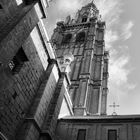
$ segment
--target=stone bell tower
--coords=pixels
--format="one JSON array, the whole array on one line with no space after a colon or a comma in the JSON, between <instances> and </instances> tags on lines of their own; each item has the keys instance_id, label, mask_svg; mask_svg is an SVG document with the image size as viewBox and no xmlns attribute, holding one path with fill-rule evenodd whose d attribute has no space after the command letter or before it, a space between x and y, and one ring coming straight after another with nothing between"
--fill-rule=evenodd
<instances>
[{"instance_id":1,"label":"stone bell tower","mask_svg":"<svg viewBox=\"0 0 140 140\"><path fill-rule=\"evenodd\" d=\"M105 22L102 21L99 15L99 11L96 6L94 2L92 2L87 5L81 8L76 14L75 19L71 19L71 17L67 16L65 21L58 22L56 28L52 37L53 47L55 48L58 59L61 59L66 53L71 52L74 56L74 60L71 64L71 71L69 75L71 81L71 85L69 88L69 93L73 104L73 108L74 114L79 116L84 115L106 115L106 108L108 88L107 86L108 80L108 55L109 55L108 51L105 51L104 32L105 34Z\"/></svg>"}]
</instances>

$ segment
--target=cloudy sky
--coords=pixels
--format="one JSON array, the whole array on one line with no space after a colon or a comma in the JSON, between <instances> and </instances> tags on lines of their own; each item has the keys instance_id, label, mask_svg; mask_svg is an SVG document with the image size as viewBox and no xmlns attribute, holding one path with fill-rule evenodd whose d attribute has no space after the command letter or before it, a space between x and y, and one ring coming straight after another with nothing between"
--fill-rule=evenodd
<instances>
[{"instance_id":1,"label":"cloudy sky","mask_svg":"<svg viewBox=\"0 0 140 140\"><path fill-rule=\"evenodd\" d=\"M95 0L98 9L99 9L103 19L106 21L106 36L105 34L106 48L110 51L110 55L109 74L110 74L109 81L108 108L108 114L112 114L112 108L109 107L109 105L115 102L121 106L115 110L119 114L140 114L140 73L139 75L140 69L140 55L139 50L140 52L139 39L140 29L139 24L140 26L139 8L138 0ZM90 2L92 0L53 0L50 4L50 8L48 8L48 12L47 29L50 37L55 26L55 23L60 20L64 20L66 16L70 14L70 15L74 16L74 13L84 5Z\"/></svg>"}]
</instances>

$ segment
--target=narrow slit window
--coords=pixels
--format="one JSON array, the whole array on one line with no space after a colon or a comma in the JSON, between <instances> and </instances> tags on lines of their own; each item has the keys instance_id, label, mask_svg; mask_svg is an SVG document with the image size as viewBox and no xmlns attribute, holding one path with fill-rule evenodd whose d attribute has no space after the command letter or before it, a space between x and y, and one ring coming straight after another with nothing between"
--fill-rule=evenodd
<instances>
[{"instance_id":1,"label":"narrow slit window","mask_svg":"<svg viewBox=\"0 0 140 140\"><path fill-rule=\"evenodd\" d=\"M108 140L117 140L117 130L108 130Z\"/></svg>"},{"instance_id":2,"label":"narrow slit window","mask_svg":"<svg viewBox=\"0 0 140 140\"><path fill-rule=\"evenodd\" d=\"M0 9L3 9L2 5L0 3Z\"/></svg>"},{"instance_id":3,"label":"narrow slit window","mask_svg":"<svg viewBox=\"0 0 140 140\"><path fill-rule=\"evenodd\" d=\"M82 23L87 22L87 17L83 17L82 19Z\"/></svg>"},{"instance_id":4,"label":"narrow slit window","mask_svg":"<svg viewBox=\"0 0 140 140\"><path fill-rule=\"evenodd\" d=\"M12 96L13 99L15 100L18 95L17 92L14 92L14 94Z\"/></svg>"},{"instance_id":5,"label":"narrow slit window","mask_svg":"<svg viewBox=\"0 0 140 140\"><path fill-rule=\"evenodd\" d=\"M79 129L78 131L77 140L85 140L86 138L86 129Z\"/></svg>"},{"instance_id":6,"label":"narrow slit window","mask_svg":"<svg viewBox=\"0 0 140 140\"><path fill-rule=\"evenodd\" d=\"M28 62L28 59L23 49L21 47L13 58L9 63L9 67L11 70L13 74L19 73L19 72L21 69L23 65L27 60Z\"/></svg>"}]
</instances>

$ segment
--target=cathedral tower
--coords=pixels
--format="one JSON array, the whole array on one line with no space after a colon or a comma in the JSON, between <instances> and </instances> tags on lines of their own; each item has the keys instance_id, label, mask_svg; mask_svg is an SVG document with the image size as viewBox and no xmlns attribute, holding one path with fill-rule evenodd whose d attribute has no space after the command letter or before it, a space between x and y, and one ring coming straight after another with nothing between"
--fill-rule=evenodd
<instances>
[{"instance_id":1,"label":"cathedral tower","mask_svg":"<svg viewBox=\"0 0 140 140\"><path fill-rule=\"evenodd\" d=\"M56 51L57 56L60 60L66 53L71 52L74 56L74 60L71 64L71 71L70 73L71 85L69 88L69 92L73 105L73 110L75 115L105 115L106 113L107 96L108 90L107 84L108 78L108 51L105 51L104 32L105 34L105 22L102 21L99 15L99 12L94 2L92 2L87 5L81 8L76 14L75 19L71 19L69 15L64 22L58 22L52 38L53 45Z\"/></svg>"}]
</instances>

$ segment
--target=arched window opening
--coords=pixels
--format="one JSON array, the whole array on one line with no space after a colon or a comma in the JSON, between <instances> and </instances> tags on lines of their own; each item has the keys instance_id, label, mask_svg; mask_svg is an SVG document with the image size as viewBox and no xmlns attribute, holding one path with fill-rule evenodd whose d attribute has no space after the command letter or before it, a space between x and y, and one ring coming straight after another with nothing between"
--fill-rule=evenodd
<instances>
[{"instance_id":1,"label":"arched window opening","mask_svg":"<svg viewBox=\"0 0 140 140\"><path fill-rule=\"evenodd\" d=\"M76 39L76 43L80 42L84 42L85 40L85 32L79 32L81 33L77 34Z\"/></svg>"},{"instance_id":2,"label":"arched window opening","mask_svg":"<svg viewBox=\"0 0 140 140\"><path fill-rule=\"evenodd\" d=\"M65 59L66 64L67 63L70 63L70 60L69 59Z\"/></svg>"},{"instance_id":3,"label":"arched window opening","mask_svg":"<svg viewBox=\"0 0 140 140\"><path fill-rule=\"evenodd\" d=\"M62 44L65 44L70 43L71 37L72 39L72 34L67 34L63 37Z\"/></svg>"},{"instance_id":4,"label":"arched window opening","mask_svg":"<svg viewBox=\"0 0 140 140\"><path fill-rule=\"evenodd\" d=\"M82 19L82 23L87 22L87 17L83 17Z\"/></svg>"}]
</instances>

